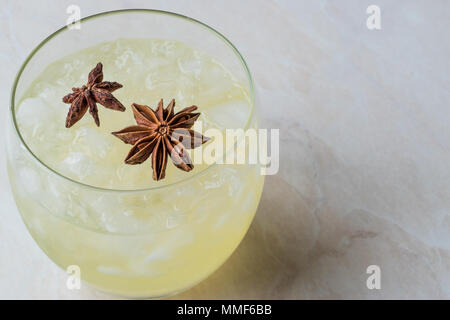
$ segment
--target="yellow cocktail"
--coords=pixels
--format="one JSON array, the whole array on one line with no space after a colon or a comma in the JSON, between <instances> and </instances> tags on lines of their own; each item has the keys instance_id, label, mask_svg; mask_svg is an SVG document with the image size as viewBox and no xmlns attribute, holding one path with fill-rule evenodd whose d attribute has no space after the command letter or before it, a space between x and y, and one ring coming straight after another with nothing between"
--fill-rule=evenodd
<instances>
[{"instance_id":1,"label":"yellow cocktail","mask_svg":"<svg viewBox=\"0 0 450 320\"><path fill-rule=\"evenodd\" d=\"M138 38L121 38L111 41L101 42L87 48L60 57L43 68L24 88L21 95L15 93L10 134L8 138L8 170L13 193L20 212L32 236L49 257L64 269L71 265L80 267L82 280L104 291L132 297L160 297L185 289L199 282L219 267L238 245L250 225L258 204L264 181L258 165L242 164L195 164L194 170L188 173L177 169L169 162L164 180L153 181L150 161L133 167L122 162L130 147L110 134L134 123L130 106L133 102L155 106L161 97L166 103L175 97L177 110L190 105L197 105L201 114L199 120L204 131L213 128L223 131L228 128L257 128L251 89L215 57L180 41ZM84 83L87 74L100 59L103 63L105 78L121 82L124 87L113 94L128 108L124 113L98 108L102 126L97 127L92 119L86 116L69 129L63 127L68 108L60 101L69 89Z\"/></svg>"}]
</instances>

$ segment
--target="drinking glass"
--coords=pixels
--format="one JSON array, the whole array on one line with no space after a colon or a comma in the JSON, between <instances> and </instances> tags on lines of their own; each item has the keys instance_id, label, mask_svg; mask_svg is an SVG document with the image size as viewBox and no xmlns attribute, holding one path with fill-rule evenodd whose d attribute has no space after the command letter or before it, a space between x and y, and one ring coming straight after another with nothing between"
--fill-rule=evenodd
<instances>
[{"instance_id":1,"label":"drinking glass","mask_svg":"<svg viewBox=\"0 0 450 320\"><path fill-rule=\"evenodd\" d=\"M209 26L190 18L172 13L153 10L121 10L102 13L82 19L77 28L63 27L41 42L27 58L17 75L12 90L10 115L7 130L7 165L11 188L21 216L33 238L50 259L65 270L70 267L78 269L82 280L101 291L128 297L154 298L167 296L189 288L204 279L218 268L231 254L243 238L254 216L261 194L264 180L258 164L213 164L202 170L188 175L183 181L144 189L122 190L103 188L79 182L58 172L36 156L21 134L16 116L17 106L29 86L47 65L73 52L119 38L153 38L175 40L207 53L226 67L248 92L250 107L244 118L231 118L237 124L241 122L244 130L258 127L252 78L244 59L230 41ZM236 152L234 147L225 152ZM107 227L99 230L99 224ZM231 117L225 109L224 114Z\"/></svg>"}]
</instances>

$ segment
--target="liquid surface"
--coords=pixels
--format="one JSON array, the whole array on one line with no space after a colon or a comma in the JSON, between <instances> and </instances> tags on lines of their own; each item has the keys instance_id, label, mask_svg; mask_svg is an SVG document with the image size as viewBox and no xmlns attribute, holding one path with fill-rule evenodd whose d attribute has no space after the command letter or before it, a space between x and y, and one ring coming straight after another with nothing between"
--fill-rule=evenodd
<instances>
[{"instance_id":1,"label":"liquid surface","mask_svg":"<svg viewBox=\"0 0 450 320\"><path fill-rule=\"evenodd\" d=\"M205 169L207 164L196 164L194 170L188 173L175 168L169 159L165 180L155 182L152 178L151 160L139 165L126 165L124 160L131 146L125 144L110 133L136 124L130 107L133 102L150 106L155 109L159 100L163 98L166 106L173 97L176 101L176 111L188 106L197 105L201 114L198 121L204 131L210 128L223 130L227 128L244 127L250 115L251 109L247 92L221 64L208 55L196 51L179 42L158 40L130 39L120 39L80 51L48 66L34 82L21 100L16 115L19 129L26 143L39 159L54 170L76 181L103 188L118 189L140 189L172 183L186 178ZM100 60L103 64L104 81L118 81L124 87L112 93L128 109L124 112L109 110L98 104L100 127L96 126L89 112L71 128L64 128L65 120L70 105L61 102L63 96L70 92L72 87L80 87L86 83L88 73Z\"/></svg>"}]
</instances>

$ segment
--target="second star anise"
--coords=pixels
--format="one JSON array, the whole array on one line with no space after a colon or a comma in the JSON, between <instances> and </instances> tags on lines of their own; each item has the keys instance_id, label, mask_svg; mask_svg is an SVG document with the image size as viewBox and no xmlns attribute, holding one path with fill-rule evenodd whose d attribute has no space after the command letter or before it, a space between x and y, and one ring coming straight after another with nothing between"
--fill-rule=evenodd
<instances>
[{"instance_id":1,"label":"second star anise","mask_svg":"<svg viewBox=\"0 0 450 320\"><path fill-rule=\"evenodd\" d=\"M185 171L189 171L193 169L190 157L186 149L196 148L210 139L191 129L191 128L201 113L193 113L197 109L196 105L185 108L174 114L175 101L173 98L166 108L163 108L163 101L161 98L156 111L147 106L133 103L132 108L137 125L131 126L117 132L111 133L124 142L133 145L126 158L124 163L131 164L139 164L145 161L152 155L153 180L160 180L164 178L168 155L170 156L175 166Z\"/></svg>"},{"instance_id":2,"label":"second star anise","mask_svg":"<svg viewBox=\"0 0 450 320\"><path fill-rule=\"evenodd\" d=\"M115 82L103 81L102 64L99 62L94 69L89 72L87 84L79 88L72 88L72 92L63 97L63 102L71 105L66 120L66 128L69 128L82 118L88 109L98 127L100 123L98 115L97 102L107 108L120 111L125 111L125 107L110 93L122 87L120 83Z\"/></svg>"}]
</instances>

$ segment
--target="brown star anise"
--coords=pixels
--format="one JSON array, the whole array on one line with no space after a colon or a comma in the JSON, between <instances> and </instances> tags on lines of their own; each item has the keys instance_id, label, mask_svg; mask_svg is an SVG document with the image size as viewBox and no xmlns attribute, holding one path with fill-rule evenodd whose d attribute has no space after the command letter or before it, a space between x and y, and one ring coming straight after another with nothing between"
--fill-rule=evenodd
<instances>
[{"instance_id":1,"label":"brown star anise","mask_svg":"<svg viewBox=\"0 0 450 320\"><path fill-rule=\"evenodd\" d=\"M186 149L196 148L210 139L191 129L191 128L201 113L192 113L198 108L195 106L190 106L174 114L175 99L173 99L164 110L163 105L163 100L161 99L155 112L148 106L133 103L132 108L137 125L127 127L120 131L111 133L126 143L133 145L126 158L124 163L131 164L139 164L145 161L152 153L153 180L162 180L165 176L165 171L167 163L167 154L169 154L175 166L187 172L193 169L190 157Z\"/></svg>"},{"instance_id":2,"label":"brown star anise","mask_svg":"<svg viewBox=\"0 0 450 320\"><path fill-rule=\"evenodd\" d=\"M120 111L125 111L125 107L110 93L122 87L120 83L115 82L103 81L102 63L99 62L94 69L91 70L88 76L88 83L80 88L72 88L73 94L72 92L62 98L63 103L71 104L69 112L66 119L66 128L70 128L74 124L82 118L88 109L98 127L100 123L98 115L97 102L107 108Z\"/></svg>"}]
</instances>

